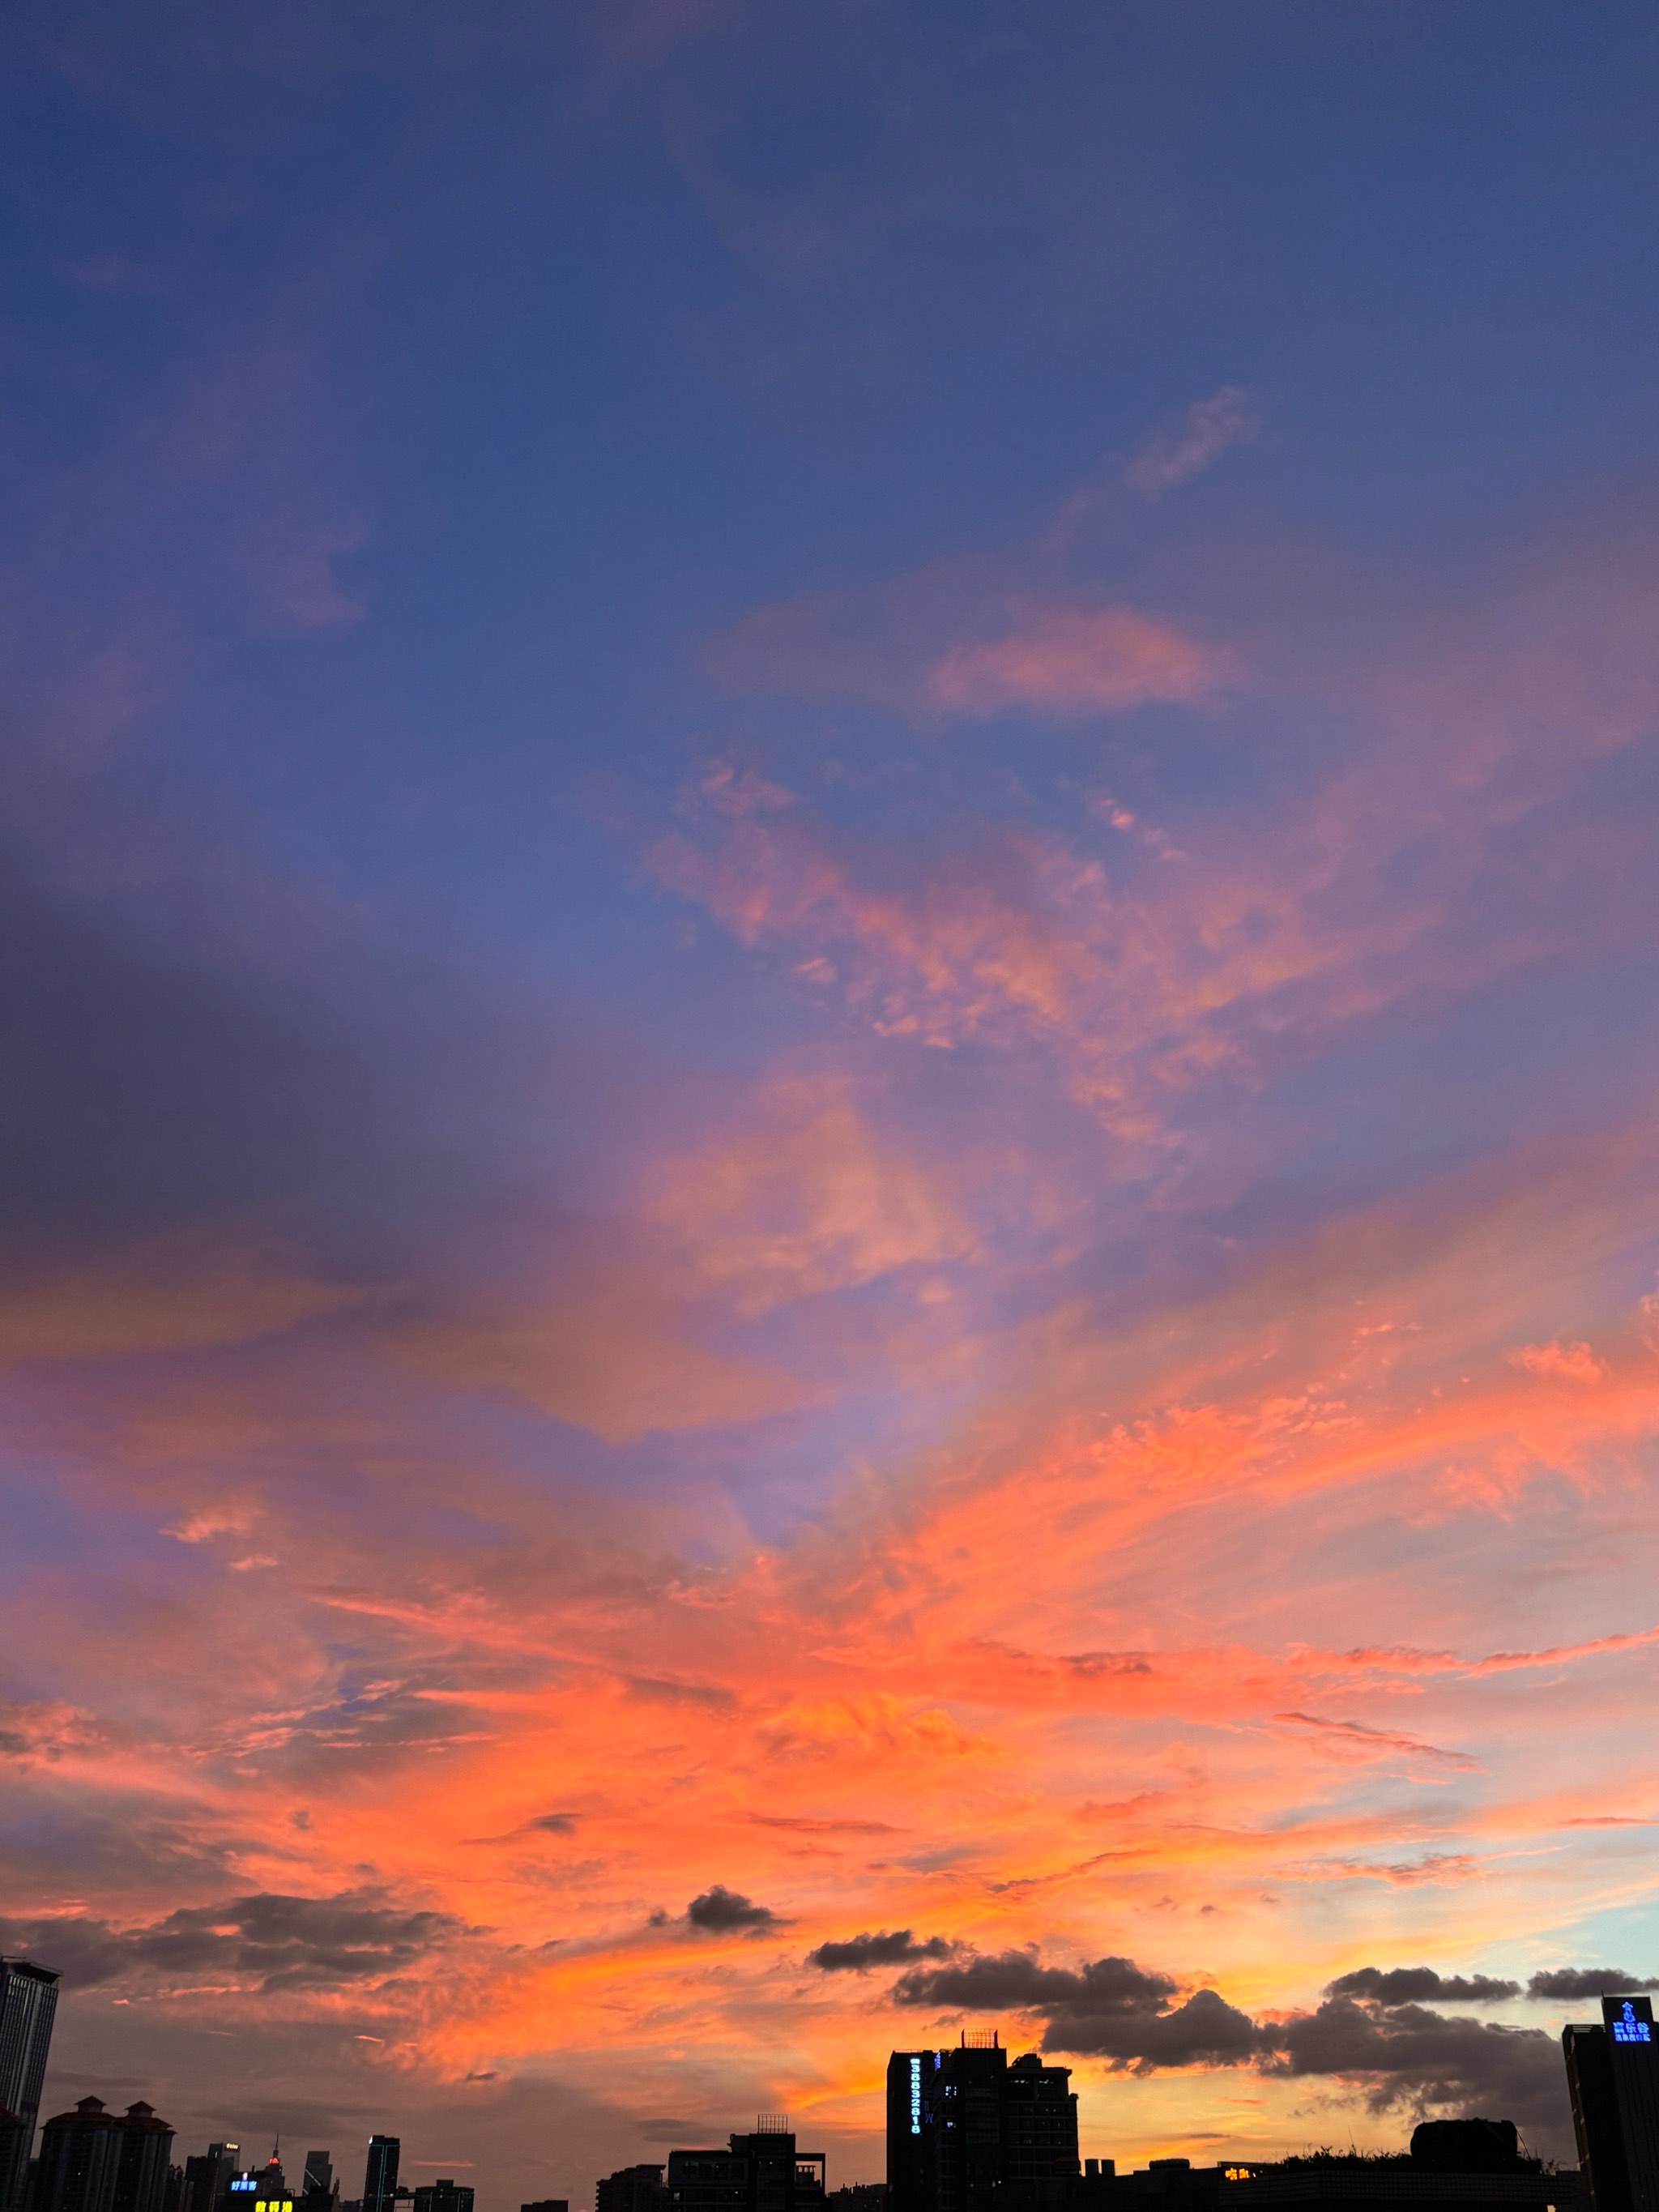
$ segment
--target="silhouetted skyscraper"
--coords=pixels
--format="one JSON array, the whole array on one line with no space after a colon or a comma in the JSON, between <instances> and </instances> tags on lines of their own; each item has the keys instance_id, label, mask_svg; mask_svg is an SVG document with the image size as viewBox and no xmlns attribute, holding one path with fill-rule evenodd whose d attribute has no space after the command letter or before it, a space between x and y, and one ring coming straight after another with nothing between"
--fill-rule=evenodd
<instances>
[{"instance_id":1,"label":"silhouetted skyscraper","mask_svg":"<svg viewBox=\"0 0 1659 2212\"><path fill-rule=\"evenodd\" d=\"M400 2149L400 2138L376 2134L370 2138L362 2208L362 2212L393 2212L396 2196Z\"/></svg>"},{"instance_id":2,"label":"silhouetted skyscraper","mask_svg":"<svg viewBox=\"0 0 1659 2212\"><path fill-rule=\"evenodd\" d=\"M0 1958L0 2113L10 2114L21 2126L21 2148L8 2157L6 2142L0 2140L0 2212L15 2212L33 2144L57 2000L58 1977L56 1972L25 1960ZM8 2131L15 2145L18 2130Z\"/></svg>"},{"instance_id":3,"label":"silhouetted skyscraper","mask_svg":"<svg viewBox=\"0 0 1659 2212\"><path fill-rule=\"evenodd\" d=\"M1659 2212L1659 2046L1649 1997L1603 1997L1601 2027L1570 2025L1563 2030L1563 2044L1580 2161L1581 2179L1591 2212Z\"/></svg>"},{"instance_id":4,"label":"silhouetted skyscraper","mask_svg":"<svg viewBox=\"0 0 1659 2212\"><path fill-rule=\"evenodd\" d=\"M933 2190L933 2136L931 2093L933 2078L942 2054L933 2051L893 2052L889 2058L886 2087L886 2143L888 2212L930 2212Z\"/></svg>"},{"instance_id":5,"label":"silhouetted skyscraper","mask_svg":"<svg viewBox=\"0 0 1659 2212\"><path fill-rule=\"evenodd\" d=\"M332 2197L334 2192L334 2179L330 2154L326 2149L313 2149L307 2154L304 2169L303 2192L306 2197Z\"/></svg>"},{"instance_id":6,"label":"silhouetted skyscraper","mask_svg":"<svg viewBox=\"0 0 1659 2212\"><path fill-rule=\"evenodd\" d=\"M1079 2172L1077 2098L1069 2089L1070 2069L1044 2065L1036 2052L1010 2063L994 2033L969 2031L953 2050L892 2053L887 2075L888 2212L989 2212L1000 2197L1024 2203L1060 2199Z\"/></svg>"}]
</instances>

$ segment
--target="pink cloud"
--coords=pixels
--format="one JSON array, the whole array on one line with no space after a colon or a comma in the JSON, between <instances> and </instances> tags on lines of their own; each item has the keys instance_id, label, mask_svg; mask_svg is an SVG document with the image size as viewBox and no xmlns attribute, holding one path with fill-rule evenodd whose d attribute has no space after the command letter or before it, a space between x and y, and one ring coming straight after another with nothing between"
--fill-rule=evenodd
<instances>
[{"instance_id":1,"label":"pink cloud","mask_svg":"<svg viewBox=\"0 0 1659 2212\"><path fill-rule=\"evenodd\" d=\"M1122 605L1035 605L1018 607L1006 635L957 645L931 668L927 679L927 696L944 710L981 717L1020 706L1060 719L1120 712L1152 702L1190 703L1211 698L1230 678L1231 657Z\"/></svg>"}]
</instances>

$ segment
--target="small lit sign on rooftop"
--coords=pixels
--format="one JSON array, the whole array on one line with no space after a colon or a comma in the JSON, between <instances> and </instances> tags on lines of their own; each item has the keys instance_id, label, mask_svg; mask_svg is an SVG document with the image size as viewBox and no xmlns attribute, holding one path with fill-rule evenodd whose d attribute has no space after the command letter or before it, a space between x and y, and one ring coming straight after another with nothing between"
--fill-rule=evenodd
<instances>
[{"instance_id":1,"label":"small lit sign on rooftop","mask_svg":"<svg viewBox=\"0 0 1659 2212\"><path fill-rule=\"evenodd\" d=\"M1623 2043L1651 2043L1653 2032L1651 2023L1637 2017L1633 2005L1629 1999L1625 1999L1620 2014L1610 2023L1613 2039Z\"/></svg>"}]
</instances>

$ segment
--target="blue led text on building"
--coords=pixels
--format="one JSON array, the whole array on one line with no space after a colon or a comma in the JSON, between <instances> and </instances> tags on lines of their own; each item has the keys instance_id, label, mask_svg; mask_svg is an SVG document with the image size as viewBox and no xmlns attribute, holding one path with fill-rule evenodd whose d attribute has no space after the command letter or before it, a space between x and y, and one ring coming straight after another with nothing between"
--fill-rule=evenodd
<instances>
[{"instance_id":1,"label":"blue led text on building","mask_svg":"<svg viewBox=\"0 0 1659 2212\"><path fill-rule=\"evenodd\" d=\"M1612 2022L1612 2034L1614 2040L1626 2043L1650 2043L1652 2039L1651 2024L1636 2018L1632 2003L1628 1999L1624 2002L1621 2017Z\"/></svg>"},{"instance_id":2,"label":"blue led text on building","mask_svg":"<svg viewBox=\"0 0 1659 2212\"><path fill-rule=\"evenodd\" d=\"M920 2057L913 2056L909 2061L910 2087L910 2131L913 2136L920 2136L921 2130L921 2062Z\"/></svg>"}]
</instances>

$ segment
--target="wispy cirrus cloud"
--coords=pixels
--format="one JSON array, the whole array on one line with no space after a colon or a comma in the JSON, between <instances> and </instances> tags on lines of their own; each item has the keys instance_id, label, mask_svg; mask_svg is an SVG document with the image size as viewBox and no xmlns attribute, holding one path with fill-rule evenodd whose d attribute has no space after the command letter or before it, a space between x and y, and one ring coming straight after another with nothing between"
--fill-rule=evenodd
<instances>
[{"instance_id":1,"label":"wispy cirrus cloud","mask_svg":"<svg viewBox=\"0 0 1659 2212\"><path fill-rule=\"evenodd\" d=\"M1193 403L1181 415L1148 436L1132 455L1123 469L1124 482L1143 496L1152 500L1206 471L1231 448L1251 441L1261 433L1261 419L1259 405L1249 390L1225 384L1207 398Z\"/></svg>"}]
</instances>

